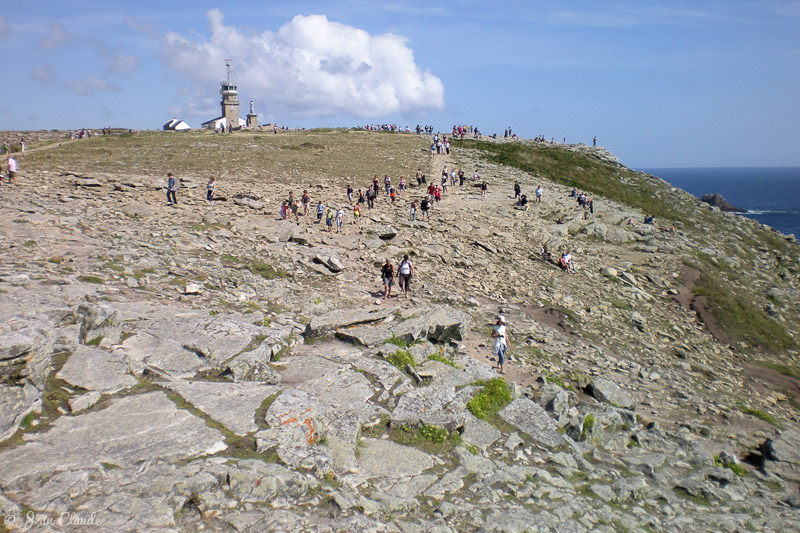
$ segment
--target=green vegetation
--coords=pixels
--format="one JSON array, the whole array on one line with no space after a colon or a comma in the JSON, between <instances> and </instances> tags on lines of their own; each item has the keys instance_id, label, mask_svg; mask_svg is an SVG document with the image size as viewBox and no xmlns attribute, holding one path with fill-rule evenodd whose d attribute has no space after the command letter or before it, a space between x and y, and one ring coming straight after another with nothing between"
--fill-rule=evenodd
<instances>
[{"instance_id":1,"label":"green vegetation","mask_svg":"<svg viewBox=\"0 0 800 533\"><path fill-rule=\"evenodd\" d=\"M491 419L512 400L511 391L506 382L501 378L494 378L487 381L480 381L472 384L483 388L467 404L468 410L476 417L483 420Z\"/></svg>"},{"instance_id":2,"label":"green vegetation","mask_svg":"<svg viewBox=\"0 0 800 533\"><path fill-rule=\"evenodd\" d=\"M540 175L558 183L594 193L600 193L606 198L636 207L649 214L673 220L684 220L683 214L659 197L669 192L669 186L655 181L646 181L633 175L633 171L619 168L603 161L556 146L515 143L494 143L483 141L468 140L461 142L463 146L485 151L490 162L517 168L533 175Z\"/></svg>"},{"instance_id":3,"label":"green vegetation","mask_svg":"<svg viewBox=\"0 0 800 533\"><path fill-rule=\"evenodd\" d=\"M86 345L91 346L98 346L103 339L103 335L96 337L86 342Z\"/></svg>"},{"instance_id":4,"label":"green vegetation","mask_svg":"<svg viewBox=\"0 0 800 533\"><path fill-rule=\"evenodd\" d=\"M694 289L695 294L705 297L709 300L714 318L719 326L733 341L774 353L779 353L797 346L793 338L781 325L751 303L752 297L737 289L738 282L724 279L720 271L714 272L704 265L701 269L701 274Z\"/></svg>"},{"instance_id":5,"label":"green vegetation","mask_svg":"<svg viewBox=\"0 0 800 533\"><path fill-rule=\"evenodd\" d=\"M627 310L632 310L633 308L630 302L626 300L618 298L610 298L610 302L613 307L618 309Z\"/></svg>"},{"instance_id":6,"label":"green vegetation","mask_svg":"<svg viewBox=\"0 0 800 533\"><path fill-rule=\"evenodd\" d=\"M387 362L393 365L402 371L405 371L406 364L413 368L417 365L412 355L406 350L398 350L386 358Z\"/></svg>"},{"instance_id":7,"label":"green vegetation","mask_svg":"<svg viewBox=\"0 0 800 533\"><path fill-rule=\"evenodd\" d=\"M401 338L397 337L393 335L392 337L384 341L384 343L392 344L401 348L406 348L408 347L408 343L404 340Z\"/></svg>"},{"instance_id":8,"label":"green vegetation","mask_svg":"<svg viewBox=\"0 0 800 533\"><path fill-rule=\"evenodd\" d=\"M434 353L428 356L429 360L437 361L451 367L456 368L460 368L452 359L438 353Z\"/></svg>"},{"instance_id":9,"label":"green vegetation","mask_svg":"<svg viewBox=\"0 0 800 533\"><path fill-rule=\"evenodd\" d=\"M772 415L767 412L760 409L747 406L743 404L739 404L738 407L741 412L755 417L772 425L776 427L781 427Z\"/></svg>"},{"instance_id":10,"label":"green vegetation","mask_svg":"<svg viewBox=\"0 0 800 533\"><path fill-rule=\"evenodd\" d=\"M580 437L580 441L584 441L590 435L596 424L596 417L591 414L587 414L583 422L583 425Z\"/></svg>"},{"instance_id":11,"label":"green vegetation","mask_svg":"<svg viewBox=\"0 0 800 533\"><path fill-rule=\"evenodd\" d=\"M546 381L557 385L563 389L564 387L565 389L564 383L561 377L553 374L548 374L546 377Z\"/></svg>"},{"instance_id":12,"label":"green vegetation","mask_svg":"<svg viewBox=\"0 0 800 533\"><path fill-rule=\"evenodd\" d=\"M78 277L79 280L86 283L103 284L106 282L103 279L96 276L86 275L82 275Z\"/></svg>"},{"instance_id":13,"label":"green vegetation","mask_svg":"<svg viewBox=\"0 0 800 533\"><path fill-rule=\"evenodd\" d=\"M416 426L411 426L404 424L398 427L391 428L389 432L390 439L399 444L416 447L429 453L440 454L451 450L455 447L462 444L461 438L458 432L449 433L446 429L437 426L426 424L420 424Z\"/></svg>"},{"instance_id":14,"label":"green vegetation","mask_svg":"<svg viewBox=\"0 0 800 533\"><path fill-rule=\"evenodd\" d=\"M783 375L797 379L800 379L800 368L796 366L790 366L784 365L770 361L757 361L757 364L764 367L778 372Z\"/></svg>"},{"instance_id":15,"label":"green vegetation","mask_svg":"<svg viewBox=\"0 0 800 533\"><path fill-rule=\"evenodd\" d=\"M681 497L689 500L700 506L709 506L710 503L707 497L698 493L694 494L689 493L687 490L681 487L677 487L673 489L677 495Z\"/></svg>"},{"instance_id":16,"label":"green vegetation","mask_svg":"<svg viewBox=\"0 0 800 533\"><path fill-rule=\"evenodd\" d=\"M280 278L282 279L288 277L288 273L280 269L277 269L268 264L260 262L255 262L249 266L249 270L254 274L258 275L268 280Z\"/></svg>"},{"instance_id":17,"label":"green vegetation","mask_svg":"<svg viewBox=\"0 0 800 533\"><path fill-rule=\"evenodd\" d=\"M744 467L739 464L732 463L724 464L721 460L719 456L714 456L713 458L715 466L722 467L726 467L730 469L735 475L739 477L743 477L747 475L747 471Z\"/></svg>"}]
</instances>

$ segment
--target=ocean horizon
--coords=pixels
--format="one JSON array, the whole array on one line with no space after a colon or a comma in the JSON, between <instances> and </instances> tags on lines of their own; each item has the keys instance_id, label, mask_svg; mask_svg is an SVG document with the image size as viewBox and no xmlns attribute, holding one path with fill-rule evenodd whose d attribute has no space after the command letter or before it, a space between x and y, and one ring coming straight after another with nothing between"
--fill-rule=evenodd
<instances>
[{"instance_id":1,"label":"ocean horizon","mask_svg":"<svg viewBox=\"0 0 800 533\"><path fill-rule=\"evenodd\" d=\"M731 205L747 210L742 214L785 234L800 235L800 205L794 193L800 186L800 167L783 167L688 167L666 168L643 168L638 170L654 175L683 190L699 198L706 194L720 193Z\"/></svg>"}]
</instances>

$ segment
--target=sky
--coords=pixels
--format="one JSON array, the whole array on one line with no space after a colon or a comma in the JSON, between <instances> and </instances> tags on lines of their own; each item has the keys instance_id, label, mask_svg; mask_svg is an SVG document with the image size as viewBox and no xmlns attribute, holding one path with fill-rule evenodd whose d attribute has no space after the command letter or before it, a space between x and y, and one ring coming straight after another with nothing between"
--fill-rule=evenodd
<instances>
[{"instance_id":1,"label":"sky","mask_svg":"<svg viewBox=\"0 0 800 533\"><path fill-rule=\"evenodd\" d=\"M370 124L430 125L445 132L455 124L475 124L484 134L503 133L509 126L517 135L591 144L593 136L631 168L755 166L800 166L800 0L707 1L613 1L461 0L454 2L371 0L265 2L187 0L120 2L86 0L38 0L0 4L0 42L4 79L0 86L0 129L68 129L114 127L157 129L174 116L194 127L220 115L219 81L226 77L225 59L231 60L243 118L252 99L260 122L296 127L347 127Z\"/></svg>"}]
</instances>

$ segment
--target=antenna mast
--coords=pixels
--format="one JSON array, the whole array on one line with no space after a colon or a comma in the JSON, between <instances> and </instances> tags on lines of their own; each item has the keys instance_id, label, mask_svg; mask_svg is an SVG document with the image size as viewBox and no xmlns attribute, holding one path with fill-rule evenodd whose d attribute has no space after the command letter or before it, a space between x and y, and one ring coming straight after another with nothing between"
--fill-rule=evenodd
<instances>
[{"instance_id":1,"label":"antenna mast","mask_svg":"<svg viewBox=\"0 0 800 533\"><path fill-rule=\"evenodd\" d=\"M230 59L225 59L226 70L227 76L227 80L228 84L234 83L233 82L233 75L232 60Z\"/></svg>"}]
</instances>

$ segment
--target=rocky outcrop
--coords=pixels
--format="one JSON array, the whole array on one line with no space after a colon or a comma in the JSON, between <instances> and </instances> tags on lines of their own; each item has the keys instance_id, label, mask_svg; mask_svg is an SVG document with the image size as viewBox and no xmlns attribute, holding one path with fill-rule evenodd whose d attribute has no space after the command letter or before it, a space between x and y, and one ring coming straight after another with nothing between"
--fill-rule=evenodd
<instances>
[{"instance_id":1,"label":"rocky outcrop","mask_svg":"<svg viewBox=\"0 0 800 533\"><path fill-rule=\"evenodd\" d=\"M305 131L267 136L239 131L225 143L247 153L246 164L228 163L235 180L220 174L218 188L232 202L205 202L201 180L183 180L179 207L163 207L163 174L140 166L186 150L163 135L157 138L158 157L147 157L149 133L137 134L133 152L121 141L76 162L77 147L50 157L26 156L24 170L39 188L7 187L0 211L0 437L0 504L7 528L26 516L94 518L98 530L385 531L689 531L789 531L800 519L796 488L800 473L791 348L771 356L714 341L689 307L694 279L686 264L702 264L732 279L769 321L797 337L799 260L789 245L749 220L698 207L696 199L646 175L625 169L606 149L542 144L551 157L565 157L570 178L601 174L656 201L683 219L642 225L644 213L592 191L594 214L577 205L568 188L551 179L487 161L484 153L454 144L451 156L430 156L416 136ZM491 183L484 200L473 187L450 187L428 222L409 222L408 203L423 192L413 185L392 203L382 194L356 225L348 211L341 233L330 233L310 215L288 223L263 212L298 186L286 176L309 176L312 204L340 205L347 175L405 175L417 167L436 177L446 159L449 168L478 169ZM416 266L409 297L381 298L380 265L408 254ZM499 312L507 319L510 343L504 376L498 373L490 332ZM556 256L569 248L578 271L568 275L538 255L543 243ZM190 133L197 165L221 147L203 132ZM521 210L509 196L516 180L530 199L536 185L544 186L544 199ZM354 152L360 154L357 171L344 168ZM109 171L125 160L125 173Z\"/></svg>"},{"instance_id":2,"label":"rocky outcrop","mask_svg":"<svg viewBox=\"0 0 800 533\"><path fill-rule=\"evenodd\" d=\"M707 194L701 197L701 201L719 209L724 212L745 213L747 210L733 206L719 193L712 194Z\"/></svg>"}]
</instances>

